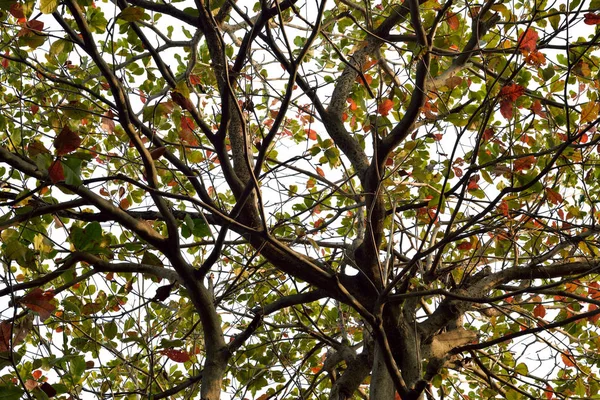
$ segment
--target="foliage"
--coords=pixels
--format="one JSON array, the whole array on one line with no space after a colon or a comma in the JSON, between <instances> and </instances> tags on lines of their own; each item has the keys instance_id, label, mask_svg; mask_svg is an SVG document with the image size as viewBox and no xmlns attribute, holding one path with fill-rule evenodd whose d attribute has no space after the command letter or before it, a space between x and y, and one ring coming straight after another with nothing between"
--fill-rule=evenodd
<instances>
[{"instance_id":1,"label":"foliage","mask_svg":"<svg viewBox=\"0 0 600 400\"><path fill-rule=\"evenodd\" d=\"M563 2L486 0L480 5L451 0L356 2L352 0L260 2L117 0L97 4L90 0L7 0L0 2L0 170L1 232L0 399L145 398L368 399L597 398L600 387L597 355L600 312L598 200L600 192L599 78L600 0Z\"/></svg>"}]
</instances>

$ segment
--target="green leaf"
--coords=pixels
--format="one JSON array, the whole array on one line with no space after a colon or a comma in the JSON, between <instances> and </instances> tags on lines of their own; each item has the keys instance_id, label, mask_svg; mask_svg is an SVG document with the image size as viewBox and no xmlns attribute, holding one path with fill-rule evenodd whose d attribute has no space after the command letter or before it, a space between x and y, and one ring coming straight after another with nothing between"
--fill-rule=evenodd
<instances>
[{"instance_id":1,"label":"green leaf","mask_svg":"<svg viewBox=\"0 0 600 400\"><path fill-rule=\"evenodd\" d=\"M145 20L150 18L145 14L144 9L140 7L131 6L125 8L117 17L128 22L134 22L140 20Z\"/></svg>"},{"instance_id":2,"label":"green leaf","mask_svg":"<svg viewBox=\"0 0 600 400\"><path fill-rule=\"evenodd\" d=\"M23 389L21 387L12 385L0 385L0 400L19 400L24 393Z\"/></svg>"}]
</instances>

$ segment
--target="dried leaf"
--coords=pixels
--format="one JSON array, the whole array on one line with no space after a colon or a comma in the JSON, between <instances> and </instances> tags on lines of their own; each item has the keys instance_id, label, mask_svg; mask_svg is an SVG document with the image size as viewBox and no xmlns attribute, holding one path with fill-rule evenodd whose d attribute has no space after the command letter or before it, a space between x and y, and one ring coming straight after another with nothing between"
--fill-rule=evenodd
<instances>
[{"instance_id":1,"label":"dried leaf","mask_svg":"<svg viewBox=\"0 0 600 400\"><path fill-rule=\"evenodd\" d=\"M526 89L522 86L517 84L511 84L505 86L500 90L499 95L502 99L506 101L515 102L520 96L524 95Z\"/></svg>"},{"instance_id":2,"label":"dried leaf","mask_svg":"<svg viewBox=\"0 0 600 400\"><path fill-rule=\"evenodd\" d=\"M317 174L322 177L326 176L325 175L325 174L322 168L321 168L317 166L316 169Z\"/></svg>"},{"instance_id":3,"label":"dried leaf","mask_svg":"<svg viewBox=\"0 0 600 400\"><path fill-rule=\"evenodd\" d=\"M561 194L554 190L550 188L546 188L545 190L548 200L551 204L559 205L563 202L563 198Z\"/></svg>"},{"instance_id":4,"label":"dried leaf","mask_svg":"<svg viewBox=\"0 0 600 400\"><path fill-rule=\"evenodd\" d=\"M54 298L54 294L50 291L44 291L39 288L35 288L26 295L20 299L19 303L29 309L35 312L39 315L42 320L45 320L49 318L56 307L50 302Z\"/></svg>"},{"instance_id":5,"label":"dried leaf","mask_svg":"<svg viewBox=\"0 0 600 400\"><path fill-rule=\"evenodd\" d=\"M182 94L178 92L174 91L172 92L171 93L171 97L174 102L182 108L188 111L194 110L194 106L190 99L186 97Z\"/></svg>"},{"instance_id":6,"label":"dried leaf","mask_svg":"<svg viewBox=\"0 0 600 400\"><path fill-rule=\"evenodd\" d=\"M536 161L535 157L536 156L530 155L518 159L514 161L513 166L513 170L516 171L521 171L526 169L530 169L535 163Z\"/></svg>"},{"instance_id":7,"label":"dried leaf","mask_svg":"<svg viewBox=\"0 0 600 400\"><path fill-rule=\"evenodd\" d=\"M588 122L592 122L597 119L599 114L600 108L600 103L594 102L589 102L581 107L581 112L580 123L583 124Z\"/></svg>"},{"instance_id":8,"label":"dried leaf","mask_svg":"<svg viewBox=\"0 0 600 400\"><path fill-rule=\"evenodd\" d=\"M107 132L107 133L112 134L114 133L115 126L114 117L112 110L109 110L102 116L101 121L101 128Z\"/></svg>"},{"instance_id":9,"label":"dried leaf","mask_svg":"<svg viewBox=\"0 0 600 400\"><path fill-rule=\"evenodd\" d=\"M547 116L545 112L542 108L542 104L541 104L540 100L535 100L530 108L533 113L538 116L542 118L546 118Z\"/></svg>"},{"instance_id":10,"label":"dried leaf","mask_svg":"<svg viewBox=\"0 0 600 400\"><path fill-rule=\"evenodd\" d=\"M163 156L166 151L166 147L164 146L162 146L155 149L150 152L151 158L154 160L156 160Z\"/></svg>"},{"instance_id":11,"label":"dried leaf","mask_svg":"<svg viewBox=\"0 0 600 400\"><path fill-rule=\"evenodd\" d=\"M68 154L74 151L79 147L81 143L81 139L78 134L73 131L66 125L56 137L54 141L56 152L59 156Z\"/></svg>"},{"instance_id":12,"label":"dried leaf","mask_svg":"<svg viewBox=\"0 0 600 400\"><path fill-rule=\"evenodd\" d=\"M544 306L541 304L539 304L535 306L533 312L534 316L538 318L544 318L546 314L546 310Z\"/></svg>"}]
</instances>

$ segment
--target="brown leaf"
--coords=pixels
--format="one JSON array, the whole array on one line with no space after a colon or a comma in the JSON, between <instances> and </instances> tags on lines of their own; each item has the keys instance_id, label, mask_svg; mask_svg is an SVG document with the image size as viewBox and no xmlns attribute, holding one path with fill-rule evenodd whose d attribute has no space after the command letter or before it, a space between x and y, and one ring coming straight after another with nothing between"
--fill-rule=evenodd
<instances>
[{"instance_id":1,"label":"brown leaf","mask_svg":"<svg viewBox=\"0 0 600 400\"><path fill-rule=\"evenodd\" d=\"M513 115L513 102L504 100L500 102L500 112L503 117L507 119L511 119Z\"/></svg>"},{"instance_id":2,"label":"brown leaf","mask_svg":"<svg viewBox=\"0 0 600 400\"><path fill-rule=\"evenodd\" d=\"M188 111L194 110L194 106L190 99L185 97L184 95L178 92L174 91L172 93L171 91L171 96L172 100L182 108Z\"/></svg>"},{"instance_id":3,"label":"brown leaf","mask_svg":"<svg viewBox=\"0 0 600 400\"><path fill-rule=\"evenodd\" d=\"M56 150L57 155L61 156L62 155L68 154L74 151L79 147L81 143L81 139L78 134L73 131L66 125L56 137L54 141L54 145Z\"/></svg>"},{"instance_id":4,"label":"brown leaf","mask_svg":"<svg viewBox=\"0 0 600 400\"><path fill-rule=\"evenodd\" d=\"M516 84L510 84L505 86L500 90L499 95L502 99L507 101L514 102L525 93L525 89L523 86Z\"/></svg>"},{"instance_id":5,"label":"brown leaf","mask_svg":"<svg viewBox=\"0 0 600 400\"><path fill-rule=\"evenodd\" d=\"M156 160L163 156L166 151L166 147L162 146L151 151L150 154L153 160Z\"/></svg>"},{"instance_id":6,"label":"brown leaf","mask_svg":"<svg viewBox=\"0 0 600 400\"><path fill-rule=\"evenodd\" d=\"M541 100L535 100L530 109L533 113L541 118L546 118L547 116L545 112L543 111L541 102L539 101Z\"/></svg>"},{"instance_id":7,"label":"brown leaf","mask_svg":"<svg viewBox=\"0 0 600 400\"><path fill-rule=\"evenodd\" d=\"M537 304L534 308L533 313L535 317L540 318L544 318L546 314L546 310L544 306L541 304Z\"/></svg>"},{"instance_id":8,"label":"brown leaf","mask_svg":"<svg viewBox=\"0 0 600 400\"><path fill-rule=\"evenodd\" d=\"M317 166L316 169L317 174L322 177L326 176L325 175L325 174L322 168L321 168Z\"/></svg>"},{"instance_id":9,"label":"brown leaf","mask_svg":"<svg viewBox=\"0 0 600 400\"><path fill-rule=\"evenodd\" d=\"M101 121L101 128L104 129L107 133L112 134L114 133L115 125L113 111L109 110L102 116Z\"/></svg>"},{"instance_id":10,"label":"brown leaf","mask_svg":"<svg viewBox=\"0 0 600 400\"><path fill-rule=\"evenodd\" d=\"M536 161L535 156L531 155L524 157L518 159L514 161L513 166L513 170L516 171L521 171L526 169L530 169L535 163Z\"/></svg>"},{"instance_id":11,"label":"brown leaf","mask_svg":"<svg viewBox=\"0 0 600 400\"><path fill-rule=\"evenodd\" d=\"M550 188L546 188L545 190L549 202L553 204L558 205L562 203L563 202L563 198L561 194L554 190Z\"/></svg>"},{"instance_id":12,"label":"brown leaf","mask_svg":"<svg viewBox=\"0 0 600 400\"><path fill-rule=\"evenodd\" d=\"M43 382L40 387L41 390L50 398L51 398L57 395L57 390L51 385L46 382Z\"/></svg>"},{"instance_id":13,"label":"brown leaf","mask_svg":"<svg viewBox=\"0 0 600 400\"><path fill-rule=\"evenodd\" d=\"M42 320L45 320L49 318L56 307L50 302L54 298L54 294L50 291L44 291L39 288L35 288L26 295L20 299L19 303L29 309L35 312L39 315Z\"/></svg>"},{"instance_id":14,"label":"brown leaf","mask_svg":"<svg viewBox=\"0 0 600 400\"><path fill-rule=\"evenodd\" d=\"M19 20L21 20L25 18L25 14L24 13L22 4L18 3L15 3L11 5L9 9L9 13L14 17Z\"/></svg>"}]
</instances>

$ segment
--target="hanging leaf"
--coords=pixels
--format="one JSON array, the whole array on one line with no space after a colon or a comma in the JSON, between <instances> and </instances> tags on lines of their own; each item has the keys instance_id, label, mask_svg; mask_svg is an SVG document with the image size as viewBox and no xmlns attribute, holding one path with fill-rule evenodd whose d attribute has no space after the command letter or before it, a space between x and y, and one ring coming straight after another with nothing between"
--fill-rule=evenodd
<instances>
[{"instance_id":1,"label":"hanging leaf","mask_svg":"<svg viewBox=\"0 0 600 400\"><path fill-rule=\"evenodd\" d=\"M19 303L29 309L35 312L39 315L42 320L45 320L49 318L56 307L50 302L54 297L53 293L49 291L44 291L39 288L35 288L26 295L20 299Z\"/></svg>"},{"instance_id":2,"label":"hanging leaf","mask_svg":"<svg viewBox=\"0 0 600 400\"><path fill-rule=\"evenodd\" d=\"M64 170L62 164L60 160L56 160L54 161L53 161L48 170L49 176L52 183L56 183L65 180L65 175Z\"/></svg>"},{"instance_id":3,"label":"hanging leaf","mask_svg":"<svg viewBox=\"0 0 600 400\"><path fill-rule=\"evenodd\" d=\"M312 140L317 140L317 132L315 130L306 128L305 131L307 134L309 139Z\"/></svg>"},{"instance_id":4,"label":"hanging leaf","mask_svg":"<svg viewBox=\"0 0 600 400\"><path fill-rule=\"evenodd\" d=\"M551 204L559 205L563 202L563 198L561 194L554 190L550 188L546 188L545 190L548 200Z\"/></svg>"},{"instance_id":5,"label":"hanging leaf","mask_svg":"<svg viewBox=\"0 0 600 400\"><path fill-rule=\"evenodd\" d=\"M505 86L500 90L499 95L502 99L507 101L514 102L521 96L525 94L525 89L523 86L516 84L510 84Z\"/></svg>"},{"instance_id":6,"label":"hanging leaf","mask_svg":"<svg viewBox=\"0 0 600 400\"><path fill-rule=\"evenodd\" d=\"M101 121L101 128L107 132L107 133L112 134L114 133L115 126L114 117L112 110L109 110L102 116Z\"/></svg>"},{"instance_id":7,"label":"hanging leaf","mask_svg":"<svg viewBox=\"0 0 600 400\"><path fill-rule=\"evenodd\" d=\"M546 314L546 310L544 306L541 304L539 304L535 306L533 311L533 315L538 318L544 318Z\"/></svg>"},{"instance_id":8,"label":"hanging leaf","mask_svg":"<svg viewBox=\"0 0 600 400\"><path fill-rule=\"evenodd\" d=\"M193 104L190 99L186 97L182 94L178 92L174 91L172 92L171 93L171 97L173 101L183 109L189 111L193 110L195 108Z\"/></svg>"},{"instance_id":9,"label":"hanging leaf","mask_svg":"<svg viewBox=\"0 0 600 400\"><path fill-rule=\"evenodd\" d=\"M50 14L54 12L57 9L58 5L58 0L40 0L40 11L44 14Z\"/></svg>"},{"instance_id":10,"label":"hanging leaf","mask_svg":"<svg viewBox=\"0 0 600 400\"><path fill-rule=\"evenodd\" d=\"M520 171L524 170L529 169L534 165L536 161L535 156L531 155L530 155L515 160L513 164L513 170L517 172Z\"/></svg>"},{"instance_id":11,"label":"hanging leaf","mask_svg":"<svg viewBox=\"0 0 600 400\"><path fill-rule=\"evenodd\" d=\"M459 20L457 14L451 12L447 12L447 17L446 21L451 30L455 31L459 29L460 25L459 24Z\"/></svg>"},{"instance_id":12,"label":"hanging leaf","mask_svg":"<svg viewBox=\"0 0 600 400\"><path fill-rule=\"evenodd\" d=\"M163 156L166 151L166 147L162 146L160 147L159 147L150 151L151 158L154 160L156 160Z\"/></svg>"},{"instance_id":13,"label":"hanging leaf","mask_svg":"<svg viewBox=\"0 0 600 400\"><path fill-rule=\"evenodd\" d=\"M73 131L66 125L57 136L54 141L54 145L58 156L68 154L78 149L81 143L81 139L78 134Z\"/></svg>"},{"instance_id":14,"label":"hanging leaf","mask_svg":"<svg viewBox=\"0 0 600 400\"><path fill-rule=\"evenodd\" d=\"M582 124L595 121L598 117L600 109L600 103L592 101L587 103L581 107L581 111L580 122Z\"/></svg>"}]
</instances>

